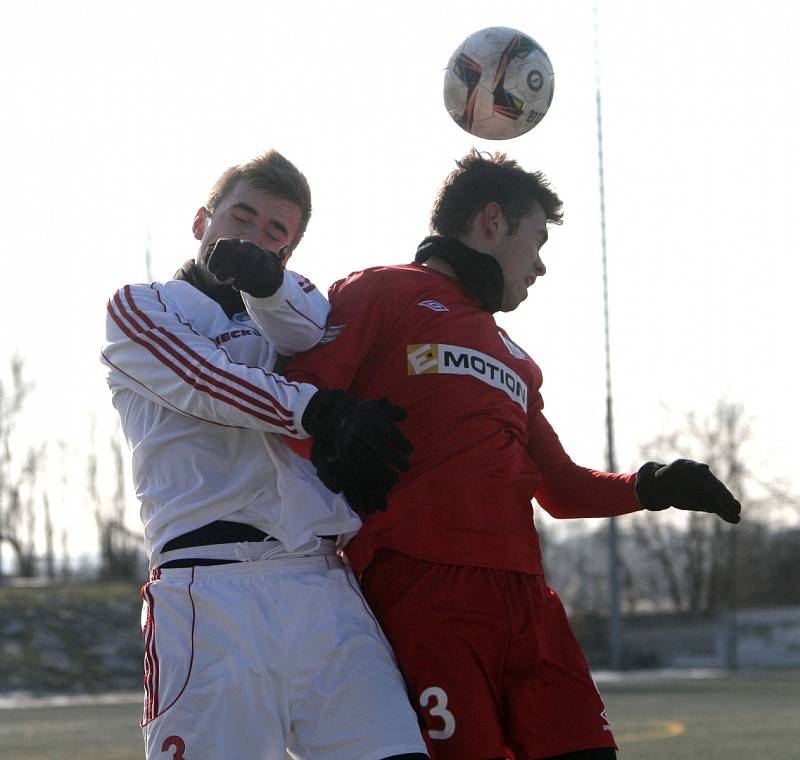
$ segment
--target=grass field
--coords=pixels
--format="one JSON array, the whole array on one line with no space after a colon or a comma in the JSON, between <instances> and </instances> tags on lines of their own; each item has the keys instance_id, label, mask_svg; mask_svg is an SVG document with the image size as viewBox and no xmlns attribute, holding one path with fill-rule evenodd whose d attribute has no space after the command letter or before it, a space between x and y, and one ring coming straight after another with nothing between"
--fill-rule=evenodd
<instances>
[{"instance_id":1,"label":"grass field","mask_svg":"<svg viewBox=\"0 0 800 760\"><path fill-rule=\"evenodd\" d=\"M706 679L634 680L600 684L620 748L620 760L800 760L800 671L777 671ZM121 704L100 704L63 707L29 707L18 709L0 709L0 757L4 760L142 760L143 754L140 732L138 728L139 703L132 700Z\"/></svg>"}]
</instances>

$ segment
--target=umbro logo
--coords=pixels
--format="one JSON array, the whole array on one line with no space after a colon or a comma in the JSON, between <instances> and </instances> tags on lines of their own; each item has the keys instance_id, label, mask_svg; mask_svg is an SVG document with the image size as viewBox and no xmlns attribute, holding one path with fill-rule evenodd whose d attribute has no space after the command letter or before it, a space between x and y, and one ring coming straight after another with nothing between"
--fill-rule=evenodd
<instances>
[{"instance_id":1,"label":"umbro logo","mask_svg":"<svg viewBox=\"0 0 800 760\"><path fill-rule=\"evenodd\" d=\"M446 312L450 310L445 306L439 302L434 300L427 300L418 303L417 305L425 307L437 312Z\"/></svg>"}]
</instances>

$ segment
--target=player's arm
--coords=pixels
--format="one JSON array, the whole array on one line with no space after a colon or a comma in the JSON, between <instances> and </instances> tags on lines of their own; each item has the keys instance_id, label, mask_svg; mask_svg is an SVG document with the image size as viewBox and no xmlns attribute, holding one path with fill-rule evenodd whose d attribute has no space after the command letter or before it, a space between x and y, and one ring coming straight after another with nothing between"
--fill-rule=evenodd
<instances>
[{"instance_id":1,"label":"player's arm","mask_svg":"<svg viewBox=\"0 0 800 760\"><path fill-rule=\"evenodd\" d=\"M557 518L608 517L639 511L643 508L636 496L634 486L637 474L621 474L602 472L577 465L573 462L564 449L557 435L541 411L537 409L528 415L528 452L541 471L541 482L536 494L536 500L548 513Z\"/></svg>"},{"instance_id":2,"label":"player's arm","mask_svg":"<svg viewBox=\"0 0 800 760\"><path fill-rule=\"evenodd\" d=\"M275 348L280 355L289 356L312 348L322 338L330 310L328 302L322 293L305 277L287 270L283 275L281 284L273 295L259 298L243 291L242 296L248 312L262 334Z\"/></svg>"},{"instance_id":3,"label":"player's arm","mask_svg":"<svg viewBox=\"0 0 800 760\"><path fill-rule=\"evenodd\" d=\"M247 310L261 332L280 355L288 356L307 349L316 344L322 336L330 307L324 297L308 279L285 269L281 252L267 251L251 242L233 238L220 238L204 253L205 265L220 282L229 281L240 291Z\"/></svg>"},{"instance_id":4,"label":"player's arm","mask_svg":"<svg viewBox=\"0 0 800 760\"><path fill-rule=\"evenodd\" d=\"M667 465L655 462L646 462L636 473L618 474L593 470L576 465L565 452L555 432L539 409L529 416L529 453L542 471L542 482L536 494L537 501L554 517L563 518L616 516L644 509L657 511L672 507L715 514L728 523L739 523L741 505L722 482L711 472L708 465L690 460L678 459Z\"/></svg>"},{"instance_id":5,"label":"player's arm","mask_svg":"<svg viewBox=\"0 0 800 760\"><path fill-rule=\"evenodd\" d=\"M253 429L301 438L308 435L302 423L303 415L310 400L318 389L302 382L293 382L263 369L234 362L222 348L196 330L190 321L181 315L159 285L128 285L115 293L107 305L106 342L102 352L102 360L110 369L109 382L127 388L175 411L220 425Z\"/></svg>"}]
</instances>

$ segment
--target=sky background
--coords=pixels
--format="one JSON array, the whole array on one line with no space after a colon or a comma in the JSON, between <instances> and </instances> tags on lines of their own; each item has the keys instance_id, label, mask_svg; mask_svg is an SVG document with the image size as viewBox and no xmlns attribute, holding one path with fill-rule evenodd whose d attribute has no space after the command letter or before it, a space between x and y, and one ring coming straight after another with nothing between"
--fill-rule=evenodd
<instances>
[{"instance_id":1,"label":"sky background","mask_svg":"<svg viewBox=\"0 0 800 760\"><path fill-rule=\"evenodd\" d=\"M543 368L545 412L576 462L603 469L605 460L605 385L594 39L599 40L612 359L618 465L624 471L638 467L641 446L686 412L708 413L720 398L742 404L753 425L752 467L766 478L797 482L797 365L800 142L797 138L800 4L771 0L598 0L598 38L591 0L397 3L355 2L57 2L47 0L6 9L0 33L2 276L0 283L0 375L7 384L9 357L18 352L35 387L27 404L21 439L50 442L51 497L58 526L69 525L72 551L93 550L92 516L84 493L91 427L106 472L115 419L98 356L103 339L105 302L119 285L145 280L149 244L153 279L164 280L197 251L190 222L223 169L273 146L299 165L310 181L315 212L291 265L324 288L351 271L378 264L408 262L427 229L427 217L437 185L469 148L506 151L528 169L543 170L564 200L565 224L553 230L543 255L548 270L519 310L498 320ZM442 104L443 71L452 52L467 35L486 26L512 26L532 35L548 52L555 70L555 96L549 114L531 133L510 141L493 143L469 136L451 121Z\"/></svg>"}]
</instances>

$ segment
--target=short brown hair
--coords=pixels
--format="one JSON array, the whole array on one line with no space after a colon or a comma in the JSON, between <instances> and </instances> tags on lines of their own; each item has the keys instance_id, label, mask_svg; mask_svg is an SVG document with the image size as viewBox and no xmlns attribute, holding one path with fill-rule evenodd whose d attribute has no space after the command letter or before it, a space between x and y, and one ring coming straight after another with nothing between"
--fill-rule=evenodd
<instances>
[{"instance_id":1,"label":"short brown hair","mask_svg":"<svg viewBox=\"0 0 800 760\"><path fill-rule=\"evenodd\" d=\"M467 235L477 214L491 202L496 202L501 208L509 226L509 233L513 234L523 218L531 212L537 202L542 208L549 223L562 224L562 202L545 177L541 172L527 172L504 153L482 153L473 148L466 156L456 162L457 167L445 179L438 192L431 214L430 229L431 233L457 237Z\"/></svg>"},{"instance_id":2,"label":"short brown hair","mask_svg":"<svg viewBox=\"0 0 800 760\"><path fill-rule=\"evenodd\" d=\"M305 177L294 164L277 151L271 149L245 163L229 167L220 177L214 185L207 199L206 207L212 214L221 201L236 185L240 180L244 180L255 188L269 192L281 198L297 204L301 210L301 220L296 238L288 248L292 252L301 239L307 227L312 210L310 188Z\"/></svg>"}]
</instances>

